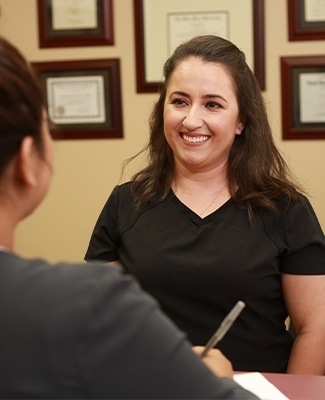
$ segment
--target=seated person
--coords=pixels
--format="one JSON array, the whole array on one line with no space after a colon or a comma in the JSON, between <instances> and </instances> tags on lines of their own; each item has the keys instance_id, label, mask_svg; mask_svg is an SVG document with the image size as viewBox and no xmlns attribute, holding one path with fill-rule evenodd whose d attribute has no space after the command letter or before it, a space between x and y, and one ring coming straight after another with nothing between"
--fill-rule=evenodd
<instances>
[{"instance_id":1,"label":"seated person","mask_svg":"<svg viewBox=\"0 0 325 400\"><path fill-rule=\"evenodd\" d=\"M147 146L141 154L147 159L145 165L134 174L131 180L115 187L104 206L95 225L85 257L86 261L120 262L128 273L133 275L144 290L155 298L166 315L182 330L193 345L205 345L226 313L240 299L247 305L235 325L218 346L237 371L254 371L280 373L325 375L325 237L314 210L305 192L291 175L290 169L275 144L262 92L242 50L229 40L213 35L202 35L180 44L164 65L160 94L149 118L149 134ZM285 321L290 316L295 338L286 330ZM137 158L135 154L125 164Z\"/></svg>"}]
</instances>

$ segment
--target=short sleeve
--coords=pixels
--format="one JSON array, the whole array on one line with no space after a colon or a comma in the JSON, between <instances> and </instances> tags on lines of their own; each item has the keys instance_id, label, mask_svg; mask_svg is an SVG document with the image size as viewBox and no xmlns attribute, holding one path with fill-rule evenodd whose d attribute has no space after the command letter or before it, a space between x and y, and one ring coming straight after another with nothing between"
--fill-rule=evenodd
<instances>
[{"instance_id":1,"label":"short sleeve","mask_svg":"<svg viewBox=\"0 0 325 400\"><path fill-rule=\"evenodd\" d=\"M282 228L283 246L284 250L281 256L281 266L282 272L293 274L314 275L325 274L325 237L312 206L307 198L302 197L302 200L289 205L285 212L281 215L282 221Z\"/></svg>"}]
</instances>

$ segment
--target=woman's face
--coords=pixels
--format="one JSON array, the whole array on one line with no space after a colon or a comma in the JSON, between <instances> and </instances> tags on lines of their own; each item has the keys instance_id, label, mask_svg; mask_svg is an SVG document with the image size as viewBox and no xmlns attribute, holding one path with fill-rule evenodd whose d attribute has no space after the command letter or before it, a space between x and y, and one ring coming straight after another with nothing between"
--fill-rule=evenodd
<instances>
[{"instance_id":1,"label":"woman's face","mask_svg":"<svg viewBox=\"0 0 325 400\"><path fill-rule=\"evenodd\" d=\"M210 171L227 162L231 147L236 135L240 135L244 125L240 118L238 104L231 77L229 73L222 64L211 62L206 62L199 58L192 57L181 62L172 73L168 83L164 108L164 130L166 139L173 152L174 156L176 169L181 167L198 172Z\"/></svg>"}]
</instances>

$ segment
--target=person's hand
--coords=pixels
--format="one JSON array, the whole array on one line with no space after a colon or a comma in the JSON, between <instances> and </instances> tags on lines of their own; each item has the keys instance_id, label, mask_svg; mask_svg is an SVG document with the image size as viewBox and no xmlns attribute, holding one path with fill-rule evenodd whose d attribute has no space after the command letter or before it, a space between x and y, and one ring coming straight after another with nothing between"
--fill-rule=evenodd
<instances>
[{"instance_id":1,"label":"person's hand","mask_svg":"<svg viewBox=\"0 0 325 400\"><path fill-rule=\"evenodd\" d=\"M110 267L123 267L122 262L121 264L120 260L116 260L108 262L107 261L107 265Z\"/></svg>"},{"instance_id":2,"label":"person's hand","mask_svg":"<svg viewBox=\"0 0 325 400\"><path fill-rule=\"evenodd\" d=\"M224 356L220 350L216 349L211 349L206 356L203 357L202 360L209 368L212 372L218 376L223 377L233 377L233 370L231 362ZM195 346L191 348L199 357L205 347L202 346Z\"/></svg>"}]
</instances>

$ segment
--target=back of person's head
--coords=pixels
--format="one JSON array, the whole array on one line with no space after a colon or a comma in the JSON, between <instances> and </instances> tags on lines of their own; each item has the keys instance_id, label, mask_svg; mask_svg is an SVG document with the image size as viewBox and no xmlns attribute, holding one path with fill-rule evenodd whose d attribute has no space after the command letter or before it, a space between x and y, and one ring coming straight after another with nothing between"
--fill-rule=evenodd
<instances>
[{"instance_id":1,"label":"back of person's head","mask_svg":"<svg viewBox=\"0 0 325 400\"><path fill-rule=\"evenodd\" d=\"M42 151L41 125L42 119L42 112L44 103L41 89L38 81L30 65L18 49L1 36L0 39L0 178L5 168L8 163L16 153L24 136L32 136L38 149Z\"/></svg>"}]
</instances>

